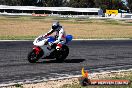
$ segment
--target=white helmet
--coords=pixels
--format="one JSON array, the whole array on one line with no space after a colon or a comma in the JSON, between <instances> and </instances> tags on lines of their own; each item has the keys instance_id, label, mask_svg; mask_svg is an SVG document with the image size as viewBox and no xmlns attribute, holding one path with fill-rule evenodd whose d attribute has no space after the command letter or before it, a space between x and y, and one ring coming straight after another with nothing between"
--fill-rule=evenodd
<instances>
[{"instance_id":1,"label":"white helmet","mask_svg":"<svg viewBox=\"0 0 132 88\"><path fill-rule=\"evenodd\" d=\"M52 28L54 30L58 29L58 28L60 25L58 21L54 22L53 21Z\"/></svg>"}]
</instances>

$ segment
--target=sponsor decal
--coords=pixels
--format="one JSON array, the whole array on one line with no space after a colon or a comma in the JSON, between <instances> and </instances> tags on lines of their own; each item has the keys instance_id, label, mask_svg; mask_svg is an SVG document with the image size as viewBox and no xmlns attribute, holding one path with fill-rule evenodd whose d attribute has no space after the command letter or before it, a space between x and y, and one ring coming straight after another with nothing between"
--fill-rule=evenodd
<instances>
[{"instance_id":1,"label":"sponsor decal","mask_svg":"<svg viewBox=\"0 0 132 88\"><path fill-rule=\"evenodd\" d=\"M47 14L37 14L33 13L32 16L42 16L45 17L50 15Z\"/></svg>"},{"instance_id":2,"label":"sponsor decal","mask_svg":"<svg viewBox=\"0 0 132 88\"><path fill-rule=\"evenodd\" d=\"M113 14L117 15L118 14L118 10L106 10L106 14Z\"/></svg>"},{"instance_id":3,"label":"sponsor decal","mask_svg":"<svg viewBox=\"0 0 132 88\"><path fill-rule=\"evenodd\" d=\"M79 83L83 86L94 85L126 85L130 84L130 81L128 80L124 80L114 79L110 79L106 80L108 79L98 80L100 79L96 80L89 79L89 75L87 70L86 72L83 67L81 72L82 74L82 76L79 81L81 82Z\"/></svg>"}]
</instances>

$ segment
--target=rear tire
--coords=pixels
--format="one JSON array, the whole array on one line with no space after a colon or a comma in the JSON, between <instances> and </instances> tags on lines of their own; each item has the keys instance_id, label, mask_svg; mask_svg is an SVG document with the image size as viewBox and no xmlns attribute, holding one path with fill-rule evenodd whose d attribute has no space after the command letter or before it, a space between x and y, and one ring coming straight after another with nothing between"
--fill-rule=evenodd
<instances>
[{"instance_id":1,"label":"rear tire","mask_svg":"<svg viewBox=\"0 0 132 88\"><path fill-rule=\"evenodd\" d=\"M57 62L63 62L65 60L69 53L69 49L68 46L64 45L63 45L60 51L57 51L57 53L56 58Z\"/></svg>"}]
</instances>

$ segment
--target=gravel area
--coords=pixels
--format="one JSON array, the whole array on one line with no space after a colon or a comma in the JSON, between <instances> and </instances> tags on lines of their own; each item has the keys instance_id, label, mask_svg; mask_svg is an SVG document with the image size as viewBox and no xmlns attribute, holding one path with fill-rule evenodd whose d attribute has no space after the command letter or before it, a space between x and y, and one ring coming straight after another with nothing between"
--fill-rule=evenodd
<instances>
[{"instance_id":1,"label":"gravel area","mask_svg":"<svg viewBox=\"0 0 132 88\"><path fill-rule=\"evenodd\" d=\"M80 78L68 78L70 79L66 79L53 81L44 82L32 84L26 84L20 85L20 87L13 86L5 87L3 88L61 88L63 85L68 84L79 84L79 80L78 79ZM117 78L122 77L126 77L130 75L132 75L132 71L121 71L117 72L107 72L97 73L93 73L89 74L89 78L92 79L110 79L115 77L119 77Z\"/></svg>"}]
</instances>

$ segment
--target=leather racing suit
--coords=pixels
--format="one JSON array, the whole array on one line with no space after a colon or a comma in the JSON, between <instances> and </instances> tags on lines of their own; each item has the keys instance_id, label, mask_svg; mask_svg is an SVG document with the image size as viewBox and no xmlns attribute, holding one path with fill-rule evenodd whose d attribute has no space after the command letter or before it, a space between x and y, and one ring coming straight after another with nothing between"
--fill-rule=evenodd
<instances>
[{"instance_id":1,"label":"leather racing suit","mask_svg":"<svg viewBox=\"0 0 132 88\"><path fill-rule=\"evenodd\" d=\"M62 46L62 45L66 43L66 34L63 28L61 27L63 26L60 26L56 29L52 29L51 27L51 30L44 35L46 37L50 35L55 32L55 39L56 39L53 43L53 44L57 44L56 49L59 50Z\"/></svg>"}]
</instances>

